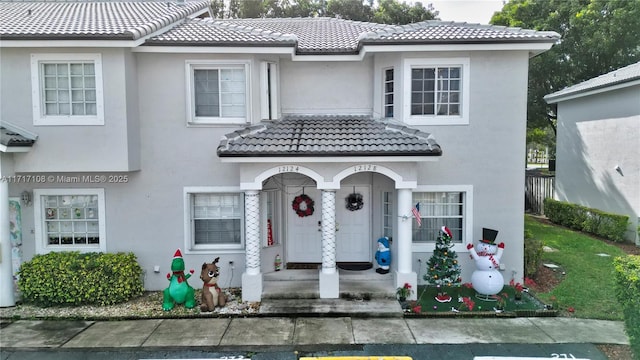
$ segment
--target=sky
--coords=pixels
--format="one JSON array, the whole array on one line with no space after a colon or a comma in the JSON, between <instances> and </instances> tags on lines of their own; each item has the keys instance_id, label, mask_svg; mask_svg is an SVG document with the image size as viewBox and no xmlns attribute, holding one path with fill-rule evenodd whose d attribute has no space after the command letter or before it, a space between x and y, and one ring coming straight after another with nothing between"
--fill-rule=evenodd
<instances>
[{"instance_id":1,"label":"sky","mask_svg":"<svg viewBox=\"0 0 640 360\"><path fill-rule=\"evenodd\" d=\"M503 0L420 0L426 7L429 3L433 4L434 8L439 11L439 18L444 21L452 21L474 23L488 24L494 12L502 9L503 5Z\"/></svg>"}]
</instances>

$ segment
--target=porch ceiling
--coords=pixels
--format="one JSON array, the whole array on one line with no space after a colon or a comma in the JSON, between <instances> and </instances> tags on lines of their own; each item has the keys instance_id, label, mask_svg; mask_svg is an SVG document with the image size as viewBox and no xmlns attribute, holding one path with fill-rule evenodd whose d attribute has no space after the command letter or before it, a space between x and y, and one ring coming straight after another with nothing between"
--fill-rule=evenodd
<instances>
[{"instance_id":1,"label":"porch ceiling","mask_svg":"<svg viewBox=\"0 0 640 360\"><path fill-rule=\"evenodd\" d=\"M219 157L314 157L395 156L430 157L442 155L442 150L432 135L394 121L374 119L366 116L291 116L280 120L247 127L225 135L218 146L217 153Z\"/></svg>"}]
</instances>

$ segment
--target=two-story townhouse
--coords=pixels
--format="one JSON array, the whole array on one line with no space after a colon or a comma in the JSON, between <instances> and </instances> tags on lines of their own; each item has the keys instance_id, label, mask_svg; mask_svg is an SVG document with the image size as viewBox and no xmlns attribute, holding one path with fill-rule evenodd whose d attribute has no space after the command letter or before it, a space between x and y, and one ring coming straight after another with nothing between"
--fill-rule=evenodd
<instances>
[{"instance_id":1,"label":"two-story townhouse","mask_svg":"<svg viewBox=\"0 0 640 360\"><path fill-rule=\"evenodd\" d=\"M207 3L129 3L37 3L37 9L0 2L3 11L17 11L11 23L2 25L2 120L32 145L26 153L3 153L3 176L41 175L34 182L5 182L2 201L15 197L22 210L22 260L42 252L75 249L85 251L134 251L145 271L145 288L158 290L166 286L165 275L174 250L182 247L187 266L195 267L220 255L223 286L242 286L243 300L260 300L269 279L295 278L296 270L287 270L272 278L276 255L285 263L317 266L312 278L322 298L337 298L342 290L340 279L350 265L373 263L378 237L391 237L391 273L373 275L392 291L403 283L419 284L441 225L453 231L456 252L466 253L466 245L482 238L482 228L497 229L506 249L501 266L507 279L523 277L523 206L528 59L552 46L558 34L510 28L431 21L401 27L324 18L302 19L196 19ZM77 103L49 97L49 91L66 92L60 85L47 86L49 64L85 67L82 83L92 82L98 102L84 96L76 106L91 110L90 121L68 110L60 120L48 108ZM23 24L25 11L32 17L46 11L48 21L60 24L75 23L75 28L41 27L44 36ZM107 13L140 20L110 34ZM465 256L460 256L463 281L469 281L475 265ZM96 31L81 17L107 19ZM419 205L421 226L411 211ZM18 201L22 194L33 199L32 203Z\"/></svg>"}]
</instances>

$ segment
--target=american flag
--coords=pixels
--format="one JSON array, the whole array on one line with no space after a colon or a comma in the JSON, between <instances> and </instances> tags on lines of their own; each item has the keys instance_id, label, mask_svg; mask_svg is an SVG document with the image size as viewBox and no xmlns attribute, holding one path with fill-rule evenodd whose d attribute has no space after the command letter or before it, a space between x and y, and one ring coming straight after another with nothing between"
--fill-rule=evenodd
<instances>
[{"instance_id":1,"label":"american flag","mask_svg":"<svg viewBox=\"0 0 640 360\"><path fill-rule=\"evenodd\" d=\"M418 202L412 210L412 212L416 220L418 228L419 227L421 226L421 215L419 209L419 202Z\"/></svg>"}]
</instances>

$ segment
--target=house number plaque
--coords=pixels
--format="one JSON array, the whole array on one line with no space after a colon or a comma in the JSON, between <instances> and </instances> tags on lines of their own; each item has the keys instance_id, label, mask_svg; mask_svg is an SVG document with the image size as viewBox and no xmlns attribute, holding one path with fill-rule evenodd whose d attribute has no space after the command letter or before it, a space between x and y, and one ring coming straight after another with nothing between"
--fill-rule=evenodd
<instances>
[{"instance_id":1,"label":"house number plaque","mask_svg":"<svg viewBox=\"0 0 640 360\"><path fill-rule=\"evenodd\" d=\"M295 173L299 172L299 166L291 165L283 165L278 167L278 172L280 173L295 172Z\"/></svg>"},{"instance_id":2,"label":"house number plaque","mask_svg":"<svg viewBox=\"0 0 640 360\"><path fill-rule=\"evenodd\" d=\"M356 165L353 167L354 173L361 172L372 171L376 171L376 165L370 164L362 164L360 165Z\"/></svg>"}]
</instances>

